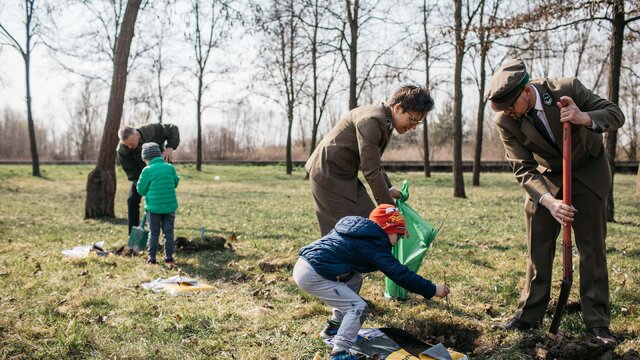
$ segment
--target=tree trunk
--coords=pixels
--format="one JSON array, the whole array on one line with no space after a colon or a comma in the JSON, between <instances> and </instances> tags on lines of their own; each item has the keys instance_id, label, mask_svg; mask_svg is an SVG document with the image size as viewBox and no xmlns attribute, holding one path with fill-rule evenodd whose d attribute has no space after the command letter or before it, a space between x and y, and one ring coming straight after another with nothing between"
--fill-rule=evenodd
<instances>
[{"instance_id":1,"label":"tree trunk","mask_svg":"<svg viewBox=\"0 0 640 360\"><path fill-rule=\"evenodd\" d=\"M163 123L164 109L164 94L162 82L162 76L163 66L162 51L163 41L158 44L159 49L158 52L156 78L158 94L158 113L157 115L158 121L161 125ZM164 25L162 30L164 33Z\"/></svg>"},{"instance_id":2,"label":"tree trunk","mask_svg":"<svg viewBox=\"0 0 640 360\"><path fill-rule=\"evenodd\" d=\"M462 38L462 0L455 0L455 13L454 17L455 23L456 54L454 78L454 134L453 165L454 197L466 198L463 175L462 162L462 81L461 77L464 54L464 41Z\"/></svg>"},{"instance_id":3,"label":"tree trunk","mask_svg":"<svg viewBox=\"0 0 640 360\"><path fill-rule=\"evenodd\" d=\"M115 151L118 141L117 133L119 128L122 114L126 84L128 59L131 45L134 34L135 24L141 0L128 0L120 32L117 38L113 77L108 105L108 111L97 161L96 168L89 173L86 187L87 195L85 206L85 218L115 217L114 208L114 201L116 189L115 164Z\"/></svg>"},{"instance_id":4,"label":"tree trunk","mask_svg":"<svg viewBox=\"0 0 640 360\"><path fill-rule=\"evenodd\" d=\"M314 8L313 15L314 19L311 43L311 60L313 84L312 83L313 91L313 121L311 135L311 140L309 152L310 156L315 149L317 140L317 134L319 122L318 119L318 62L317 58L318 56L318 39L317 41L319 25L319 0L315 0L313 4Z\"/></svg>"},{"instance_id":5,"label":"tree trunk","mask_svg":"<svg viewBox=\"0 0 640 360\"><path fill-rule=\"evenodd\" d=\"M32 175L39 177L41 176L39 161L38 151L35 133L35 128L32 113L32 101L30 89L30 37L28 34L27 39L27 49L25 55L26 92L26 99L28 119L28 125L30 144L30 149L32 161Z\"/></svg>"},{"instance_id":6,"label":"tree trunk","mask_svg":"<svg viewBox=\"0 0 640 360\"><path fill-rule=\"evenodd\" d=\"M616 0L614 3L614 15L612 29L610 55L611 61L608 88L608 99L617 105L619 102L620 78L622 62L622 55L624 40L625 14L624 11L624 0ZM615 172L616 151L617 143L617 130L605 133L605 145L612 174L612 180ZM607 200L607 205L606 214L608 222L615 222L614 209L614 189L612 181L610 190Z\"/></svg>"},{"instance_id":7,"label":"tree trunk","mask_svg":"<svg viewBox=\"0 0 640 360\"><path fill-rule=\"evenodd\" d=\"M292 165L292 140L291 136L294 117L294 107L291 102L288 106L287 114L288 120L287 140L286 147L286 174L291 175L293 170Z\"/></svg>"},{"instance_id":8,"label":"tree trunk","mask_svg":"<svg viewBox=\"0 0 640 360\"><path fill-rule=\"evenodd\" d=\"M22 54L25 65L26 104L27 108L28 127L30 144L30 149L32 161L32 176L41 177L39 162L38 150L35 133L35 127L32 112L32 101L30 87L30 60L31 50L32 28L31 24L33 19L34 3L26 1L25 6L26 45Z\"/></svg>"},{"instance_id":9,"label":"tree trunk","mask_svg":"<svg viewBox=\"0 0 640 360\"><path fill-rule=\"evenodd\" d=\"M350 69L349 76L350 80L349 89L349 110L353 109L357 107L357 74L358 36L359 26L358 22L359 6L359 0L354 0L353 9L351 9L351 5L349 0L346 1L348 18L349 22L351 39L350 48Z\"/></svg>"},{"instance_id":10,"label":"tree trunk","mask_svg":"<svg viewBox=\"0 0 640 360\"><path fill-rule=\"evenodd\" d=\"M309 149L309 155L310 157L316 147L317 139L317 135L319 123L318 116L318 94L317 53L317 22L314 30L312 43L311 58L312 65L313 87L313 114L311 136L311 141ZM317 20L317 7L318 3L316 0L315 5L316 11L314 14ZM305 179L309 179L309 174L310 173L306 172Z\"/></svg>"},{"instance_id":11,"label":"tree trunk","mask_svg":"<svg viewBox=\"0 0 640 360\"><path fill-rule=\"evenodd\" d=\"M636 174L636 201L639 202L640 202L640 162L638 165L638 174Z\"/></svg>"},{"instance_id":12,"label":"tree trunk","mask_svg":"<svg viewBox=\"0 0 640 360\"><path fill-rule=\"evenodd\" d=\"M483 99L484 90L480 90L480 98L478 106L477 118L476 141L475 147L473 167L472 172L472 186L480 186L481 159L482 150L483 142L483 134L484 112L486 103ZM480 85L483 89L484 84ZM484 69L480 71L484 73ZM485 82L482 79L481 82Z\"/></svg>"},{"instance_id":13,"label":"tree trunk","mask_svg":"<svg viewBox=\"0 0 640 360\"><path fill-rule=\"evenodd\" d=\"M488 49L487 44L484 23L483 25L484 15L484 0L481 1L480 26L479 32L480 42L480 82L478 91L479 95L477 118L476 138L472 174L472 186L480 186L481 159L483 140L483 127L486 102L484 98L484 94L486 74L485 63Z\"/></svg>"},{"instance_id":14,"label":"tree trunk","mask_svg":"<svg viewBox=\"0 0 640 360\"><path fill-rule=\"evenodd\" d=\"M425 88L429 91L431 91L430 86L430 69L429 65L430 57L430 47L429 37L427 29L427 23L428 19L427 6L426 0L423 0L423 20L422 24L423 28L423 33L425 41ZM429 144L428 133L428 122L425 114L425 118L423 121L423 162L424 174L426 178L431 177L430 160Z\"/></svg>"},{"instance_id":15,"label":"tree trunk","mask_svg":"<svg viewBox=\"0 0 640 360\"><path fill-rule=\"evenodd\" d=\"M429 144L428 133L429 135L428 128L428 123L426 117L423 122L423 143L424 151L423 162L424 174L427 178L431 177L430 161Z\"/></svg>"},{"instance_id":16,"label":"tree trunk","mask_svg":"<svg viewBox=\"0 0 640 360\"><path fill-rule=\"evenodd\" d=\"M638 202L640 202L640 164L639 162L638 170L636 178L636 194L635 194L637 203Z\"/></svg>"},{"instance_id":17,"label":"tree trunk","mask_svg":"<svg viewBox=\"0 0 640 360\"><path fill-rule=\"evenodd\" d=\"M203 156L202 145L202 129L201 125L202 111L203 80L204 73L204 69L201 68L198 78L197 108L196 117L197 115L197 133L196 156L196 170L201 172Z\"/></svg>"},{"instance_id":18,"label":"tree trunk","mask_svg":"<svg viewBox=\"0 0 640 360\"><path fill-rule=\"evenodd\" d=\"M287 68L288 74L288 86L289 90L288 92L287 111L288 125L286 151L286 174L291 175L293 170L292 163L292 127L294 119L294 111L296 96L294 85L294 65L295 60L294 51L296 45L295 38L296 40L295 14L293 1L290 4L290 10L289 35L290 43L288 55L288 64ZM282 46L286 46L285 41Z\"/></svg>"}]
</instances>

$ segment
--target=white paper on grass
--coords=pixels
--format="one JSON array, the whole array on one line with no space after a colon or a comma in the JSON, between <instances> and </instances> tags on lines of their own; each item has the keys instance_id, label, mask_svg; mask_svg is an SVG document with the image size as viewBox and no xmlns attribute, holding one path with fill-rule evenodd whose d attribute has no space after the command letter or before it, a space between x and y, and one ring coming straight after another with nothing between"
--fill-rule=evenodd
<instances>
[{"instance_id":1,"label":"white paper on grass","mask_svg":"<svg viewBox=\"0 0 640 360\"><path fill-rule=\"evenodd\" d=\"M104 241L100 241L93 244L94 245L78 246L74 247L69 250L65 250L61 251L62 254L73 258L82 258L87 257L92 249L100 250L104 249Z\"/></svg>"},{"instance_id":2,"label":"white paper on grass","mask_svg":"<svg viewBox=\"0 0 640 360\"><path fill-rule=\"evenodd\" d=\"M187 283L195 286L198 282L196 279L184 277L179 275L178 275L165 279L159 278L153 281L141 284L143 289L151 290L155 292L163 291L167 285L182 283Z\"/></svg>"}]
</instances>

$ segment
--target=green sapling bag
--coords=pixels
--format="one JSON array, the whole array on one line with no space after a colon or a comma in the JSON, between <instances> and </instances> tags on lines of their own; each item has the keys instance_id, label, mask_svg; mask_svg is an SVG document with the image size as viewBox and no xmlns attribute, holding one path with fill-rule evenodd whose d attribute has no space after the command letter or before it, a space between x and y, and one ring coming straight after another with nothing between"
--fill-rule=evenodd
<instances>
[{"instance_id":1,"label":"green sapling bag","mask_svg":"<svg viewBox=\"0 0 640 360\"><path fill-rule=\"evenodd\" d=\"M405 219L407 230L409 237L400 239L396 245L392 248L392 252L395 258L402 264L406 266L412 271L417 272L420 267L429 247L435 238L438 231L418 213L406 203L409 197L408 182L404 179L401 191L402 197L397 200L397 207ZM407 300L407 290L385 277L385 298L403 300Z\"/></svg>"}]
</instances>

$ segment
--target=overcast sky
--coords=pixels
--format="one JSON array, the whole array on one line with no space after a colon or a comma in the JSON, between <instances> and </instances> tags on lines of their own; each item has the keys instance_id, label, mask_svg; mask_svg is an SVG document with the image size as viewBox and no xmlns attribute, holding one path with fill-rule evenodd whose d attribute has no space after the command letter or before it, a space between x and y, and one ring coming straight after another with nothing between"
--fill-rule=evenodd
<instances>
[{"instance_id":1,"label":"overcast sky","mask_svg":"<svg viewBox=\"0 0 640 360\"><path fill-rule=\"evenodd\" d=\"M252 22L248 17L245 24L234 26L235 32L213 53L209 69L231 69L223 74L216 74L205 100L208 106L203 116L203 126L234 126L238 119L234 116L239 110L232 104L242 98L247 98L249 110L263 127L254 130L265 140L281 144L286 141L286 119L282 108L271 98L255 95L260 92L277 98L277 90L267 87L265 79L255 80L261 69L259 51L265 40L261 33L246 33ZM157 31L159 20L172 19L169 29L173 32L164 54L172 60L174 67L167 72L165 78L175 75L184 85L176 85L168 90L168 107L165 121L179 125L186 138L195 135L195 100L191 94L197 85L190 70L194 68L193 50L183 35L191 19L186 14L185 1L179 1L174 14L166 16L151 8L141 10L138 14L132 52ZM68 126L69 112L83 87L83 79L65 70L52 58L54 54L43 44L38 44L32 53L31 84L35 123L54 129L58 135ZM415 55L415 45L421 38L419 2L401 0L391 5L391 1L381 1L382 6L390 6L384 13L385 17L412 25L406 31L397 25L386 23L367 27L358 46L363 53L359 58L361 68L366 67L367 56L394 43L399 31L413 32L414 38L391 51L390 58L398 57L398 64ZM0 50L0 109L8 107L22 114L26 113L25 96L24 63L16 50L5 45ZM73 39L97 24L83 6L76 3L73 7L60 8L56 15L58 45L70 47L76 44L91 43L91 37L80 43ZM451 44L446 44L437 50L446 52L443 60L432 68L434 78L440 81L433 94L436 101L436 114L443 102L452 98L453 54ZM22 44L24 40L23 13L17 0L0 2L0 21ZM384 82L360 99L360 104L383 101L400 85L406 83L422 84L425 74L418 69L405 80ZM463 108L466 117L472 119L475 115L478 94L474 82L475 73L468 53L463 74L466 79ZM108 59L93 54L80 61L55 55L69 67L81 69L85 72L101 73L106 78L111 69ZM153 83L150 66L137 60L128 79L127 91L130 97L130 92ZM580 79L589 87L601 62L599 58L582 60ZM441 27L431 34L438 42L451 41L451 35L440 31L451 24L446 15L431 18L430 25L441 23ZM347 110L347 98L344 92L338 95L330 111L339 115ZM146 122L126 108L121 122L137 125ZM309 120L308 110L300 106L293 132L294 139L300 136L299 118ZM496 44L489 60L494 67L503 59L505 49ZM565 75L558 70L558 64L553 63L547 76L571 75L575 66L568 62ZM340 69L341 75L336 88L347 89L348 85L344 69ZM108 92L107 88L100 96L105 111L102 115L104 121ZM607 32L598 30L591 38L600 37L606 42ZM530 5L507 2L505 6L524 8ZM541 67L532 69L532 77L541 76ZM325 120L321 132L326 132L329 122ZM418 60L416 67L424 66ZM108 2L94 1L99 4Z\"/></svg>"},{"instance_id":2,"label":"overcast sky","mask_svg":"<svg viewBox=\"0 0 640 360\"><path fill-rule=\"evenodd\" d=\"M34 118L35 123L48 126L55 123L54 130L60 132L68 126L68 112L83 86L83 78L63 69L52 57L52 52L43 44L37 44L31 55L31 89ZM230 110L224 103L229 100L240 98L247 95L246 89L255 73L257 50L255 43L251 38L245 38L241 41L231 41L221 50L215 51L209 63L211 69L232 68L233 75L215 75L220 80L212 82L205 101L209 105L203 116L203 126L228 122L228 114ZM181 66L191 66L195 68L192 49L186 42L183 35L178 32L173 44L168 44L164 57L171 57L175 67L165 74L166 79L175 74L185 85L166 90L169 98L165 121L178 124L187 137L195 135L195 99L187 92L195 90L196 82L187 69L177 68ZM0 110L7 107L26 115L25 92L25 69L23 61L17 50L5 45L0 49ZM23 11L14 2L0 4L0 21L20 43L24 43ZM77 4L75 8L61 10L56 22L61 32L73 32L83 11ZM132 71L133 75L129 77L127 91L131 91L135 81L141 81L138 75L151 72L138 62L139 70ZM81 65L88 73L100 67L105 68L105 64L95 64L90 61L84 61ZM149 16L153 16L150 11L145 10L138 13L137 27L144 21L150 22ZM130 118L125 110L122 123L140 124L139 120ZM133 47L142 31L137 29ZM105 106L108 99L108 92L102 96ZM175 31L185 31L183 26L177 27L174 23ZM176 21L184 21L181 16L174 15ZM286 136L275 132L271 136ZM69 59L59 56L58 59L65 61ZM260 104L256 104L256 108L260 108Z\"/></svg>"}]
</instances>

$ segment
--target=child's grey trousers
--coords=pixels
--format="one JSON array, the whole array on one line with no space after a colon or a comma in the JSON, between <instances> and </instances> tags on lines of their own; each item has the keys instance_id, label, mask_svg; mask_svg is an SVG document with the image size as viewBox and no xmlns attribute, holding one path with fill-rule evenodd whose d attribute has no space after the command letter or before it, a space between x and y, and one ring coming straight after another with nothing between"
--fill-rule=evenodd
<instances>
[{"instance_id":1,"label":"child's grey trousers","mask_svg":"<svg viewBox=\"0 0 640 360\"><path fill-rule=\"evenodd\" d=\"M332 353L337 353L341 351L348 351L356 341L358 332L360 329L368 314L368 307L366 303L358 294L362 285L363 278L360 273L354 272L353 276L346 282L341 282L329 280L318 274L304 258L300 257L297 262L293 270L293 276L294 280L301 289L316 297L333 308L331 320L342 324L341 325L334 339L334 347Z\"/></svg>"}]
</instances>

